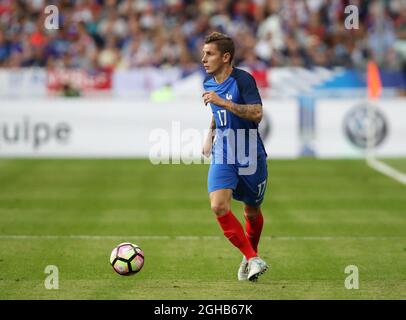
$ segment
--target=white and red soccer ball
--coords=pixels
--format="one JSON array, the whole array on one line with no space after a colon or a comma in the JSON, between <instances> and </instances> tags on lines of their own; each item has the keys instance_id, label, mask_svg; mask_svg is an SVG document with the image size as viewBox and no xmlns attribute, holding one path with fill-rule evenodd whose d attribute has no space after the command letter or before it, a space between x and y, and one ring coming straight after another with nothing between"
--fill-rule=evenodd
<instances>
[{"instance_id":1,"label":"white and red soccer ball","mask_svg":"<svg viewBox=\"0 0 406 320\"><path fill-rule=\"evenodd\" d=\"M144 253L142 249L136 245L128 242L120 244L112 250L110 258L110 263L116 272L121 275L132 275L138 273L142 268L144 264Z\"/></svg>"}]
</instances>

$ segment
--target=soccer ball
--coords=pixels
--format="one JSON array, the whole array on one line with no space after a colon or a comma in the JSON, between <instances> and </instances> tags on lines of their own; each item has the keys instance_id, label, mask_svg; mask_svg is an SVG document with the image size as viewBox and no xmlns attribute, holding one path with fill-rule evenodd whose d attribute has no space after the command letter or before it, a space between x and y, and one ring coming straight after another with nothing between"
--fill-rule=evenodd
<instances>
[{"instance_id":1,"label":"soccer ball","mask_svg":"<svg viewBox=\"0 0 406 320\"><path fill-rule=\"evenodd\" d=\"M132 275L139 272L142 268L144 264L144 253L141 248L134 244L126 242L127 243L122 243L113 249L110 258L110 263L116 272L121 275Z\"/></svg>"}]
</instances>

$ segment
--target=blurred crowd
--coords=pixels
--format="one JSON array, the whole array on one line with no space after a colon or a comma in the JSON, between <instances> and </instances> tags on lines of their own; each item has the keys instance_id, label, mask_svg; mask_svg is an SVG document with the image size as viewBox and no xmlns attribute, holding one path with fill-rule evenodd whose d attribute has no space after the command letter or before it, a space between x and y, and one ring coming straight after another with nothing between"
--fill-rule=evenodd
<instances>
[{"instance_id":1,"label":"blurred crowd","mask_svg":"<svg viewBox=\"0 0 406 320\"><path fill-rule=\"evenodd\" d=\"M393 70L404 69L406 58L406 0L239 0L235 1L225 0L65 0L0 0L0 67L28 67L32 66L78 68L92 70L97 68L126 69L148 66L180 66L186 70L192 70L199 67L202 46L206 35L212 31L220 31L232 36L236 44L235 64L257 67L292 66L311 67L315 66L360 68L364 67L368 56L373 56L382 67ZM43 26L47 16L44 12L45 6L54 4L59 10L59 30L48 30ZM344 26L347 15L344 8L349 5L357 5L359 16L358 29L348 29Z\"/></svg>"}]
</instances>

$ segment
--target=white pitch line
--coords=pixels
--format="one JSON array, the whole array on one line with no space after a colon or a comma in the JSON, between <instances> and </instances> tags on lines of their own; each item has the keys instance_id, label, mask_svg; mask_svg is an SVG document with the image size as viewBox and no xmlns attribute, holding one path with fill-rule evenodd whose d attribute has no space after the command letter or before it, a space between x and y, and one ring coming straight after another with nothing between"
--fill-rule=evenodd
<instances>
[{"instance_id":1,"label":"white pitch line","mask_svg":"<svg viewBox=\"0 0 406 320\"><path fill-rule=\"evenodd\" d=\"M379 172L385 175L390 177L395 180L405 185L406 185L406 174L405 174L401 172L382 162L372 158L367 157L366 159L369 166Z\"/></svg>"},{"instance_id":2,"label":"white pitch line","mask_svg":"<svg viewBox=\"0 0 406 320\"><path fill-rule=\"evenodd\" d=\"M61 240L65 239L78 240L107 240L126 239L149 240L175 240L186 241L209 240L224 240L225 238L221 236L174 236L164 235L160 236L148 235L140 235L138 236L134 235L130 236L120 235L0 235L0 240ZM322 240L326 241L331 240L383 240L406 239L406 237L398 236L262 236L261 240L287 240L285 241L294 240Z\"/></svg>"}]
</instances>

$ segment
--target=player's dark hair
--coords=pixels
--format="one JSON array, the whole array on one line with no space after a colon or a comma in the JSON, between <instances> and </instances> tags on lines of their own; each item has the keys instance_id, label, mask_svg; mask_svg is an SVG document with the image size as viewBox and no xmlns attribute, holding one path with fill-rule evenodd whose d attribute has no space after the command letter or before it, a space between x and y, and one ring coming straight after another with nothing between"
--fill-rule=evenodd
<instances>
[{"instance_id":1,"label":"player's dark hair","mask_svg":"<svg viewBox=\"0 0 406 320\"><path fill-rule=\"evenodd\" d=\"M213 32L205 38L205 44L214 43L218 46L217 47L223 56L227 51L230 55L230 65L234 57L235 49L233 40L228 36L224 34L217 32Z\"/></svg>"}]
</instances>

